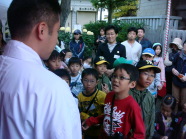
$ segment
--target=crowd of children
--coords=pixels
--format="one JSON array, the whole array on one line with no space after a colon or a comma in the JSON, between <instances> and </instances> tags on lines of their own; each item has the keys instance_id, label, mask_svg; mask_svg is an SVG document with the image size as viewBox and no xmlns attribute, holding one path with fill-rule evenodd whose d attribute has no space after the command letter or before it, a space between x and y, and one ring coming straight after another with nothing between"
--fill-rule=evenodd
<instances>
[{"instance_id":1,"label":"crowd of children","mask_svg":"<svg viewBox=\"0 0 186 139\"><path fill-rule=\"evenodd\" d=\"M128 29L128 40L122 43L117 42L116 39L118 32L117 28L111 25L106 27L104 32L104 28L100 28L100 35L97 40L98 46L95 58L91 57L83 57L83 48L85 44L80 40L81 34L80 30L74 30L74 38L70 44L70 49L63 49L60 53L54 50L48 60L44 61L47 68L55 74L67 82L78 106L82 123L83 135L85 139L110 138L115 138L160 139L186 139L186 66L186 41L183 45L183 50L181 44L175 43L175 39L170 45L172 51L166 59L165 61L162 56L162 45L159 43L155 43L151 46L151 42L148 42L149 45L144 48L135 40L138 33L134 27ZM171 74L173 91L168 93L166 90L167 78ZM142 27L139 31L144 30Z\"/></svg>"}]
</instances>

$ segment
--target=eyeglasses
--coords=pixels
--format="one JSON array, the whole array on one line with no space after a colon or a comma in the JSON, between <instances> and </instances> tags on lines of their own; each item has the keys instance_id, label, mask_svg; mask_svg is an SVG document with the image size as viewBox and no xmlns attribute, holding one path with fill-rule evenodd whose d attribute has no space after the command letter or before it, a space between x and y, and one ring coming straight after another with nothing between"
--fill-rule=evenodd
<instances>
[{"instance_id":1,"label":"eyeglasses","mask_svg":"<svg viewBox=\"0 0 186 139\"><path fill-rule=\"evenodd\" d=\"M89 83L93 84L97 81L94 80L91 80L83 79L84 84L85 83Z\"/></svg>"},{"instance_id":2,"label":"eyeglasses","mask_svg":"<svg viewBox=\"0 0 186 139\"><path fill-rule=\"evenodd\" d=\"M124 76L119 76L119 77L115 75L111 75L113 76L110 78L114 79L118 79L122 81L123 80L129 80L131 79Z\"/></svg>"},{"instance_id":3,"label":"eyeglasses","mask_svg":"<svg viewBox=\"0 0 186 139\"><path fill-rule=\"evenodd\" d=\"M155 78L155 74L150 74L147 72L142 72L142 74L143 74L147 77Z\"/></svg>"}]
</instances>

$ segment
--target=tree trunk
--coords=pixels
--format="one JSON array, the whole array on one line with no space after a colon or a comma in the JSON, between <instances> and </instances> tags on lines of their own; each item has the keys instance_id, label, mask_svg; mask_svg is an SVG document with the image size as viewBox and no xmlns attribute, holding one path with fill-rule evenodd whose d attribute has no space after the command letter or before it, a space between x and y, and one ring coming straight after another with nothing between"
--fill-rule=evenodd
<instances>
[{"instance_id":1,"label":"tree trunk","mask_svg":"<svg viewBox=\"0 0 186 139\"><path fill-rule=\"evenodd\" d=\"M64 27L65 27L66 22L69 14L71 10L71 0L61 0L61 10L60 21L60 25Z\"/></svg>"},{"instance_id":2,"label":"tree trunk","mask_svg":"<svg viewBox=\"0 0 186 139\"><path fill-rule=\"evenodd\" d=\"M112 3L110 3L108 9L108 23L111 24L112 24L112 20L113 8Z\"/></svg>"}]
</instances>

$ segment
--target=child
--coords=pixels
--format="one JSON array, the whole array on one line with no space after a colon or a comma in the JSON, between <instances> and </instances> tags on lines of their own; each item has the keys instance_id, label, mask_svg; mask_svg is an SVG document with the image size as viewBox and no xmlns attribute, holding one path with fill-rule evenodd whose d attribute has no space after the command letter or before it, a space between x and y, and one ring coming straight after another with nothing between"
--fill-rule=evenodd
<instances>
[{"instance_id":1,"label":"child","mask_svg":"<svg viewBox=\"0 0 186 139\"><path fill-rule=\"evenodd\" d=\"M173 62L173 67L172 72L174 76L173 75L172 88L172 93L175 98L176 98L177 102L175 112L179 111L182 105L186 103L186 42L185 40L182 51L177 53L175 56L175 58Z\"/></svg>"},{"instance_id":2,"label":"child","mask_svg":"<svg viewBox=\"0 0 186 139\"><path fill-rule=\"evenodd\" d=\"M71 73L71 80L70 87L72 92L73 92L77 97L79 93L83 91L83 85L81 81L81 75L80 71L81 67L82 66L81 61L80 59L76 57L72 57L69 61L69 62L68 66Z\"/></svg>"},{"instance_id":3,"label":"child","mask_svg":"<svg viewBox=\"0 0 186 139\"><path fill-rule=\"evenodd\" d=\"M147 89L151 92L152 95L156 97L157 95L157 91L160 90L161 90L162 86L161 82L160 81L160 73L157 73L154 80L153 79L152 85L151 83ZM143 60L147 60L153 62L154 57L155 53L155 51L151 48L146 48L142 53L142 58ZM154 66L154 63L153 64Z\"/></svg>"},{"instance_id":4,"label":"child","mask_svg":"<svg viewBox=\"0 0 186 139\"><path fill-rule=\"evenodd\" d=\"M106 93L110 92L111 88L111 85L110 80L105 74L106 70L107 72L107 67L109 63L105 60L103 56L99 56L101 57L96 57L94 61L94 66L97 71L98 71L99 77L99 81L97 87L98 89L104 91Z\"/></svg>"},{"instance_id":5,"label":"child","mask_svg":"<svg viewBox=\"0 0 186 139\"><path fill-rule=\"evenodd\" d=\"M54 71L55 74L67 82L67 83L70 87L71 78L69 72L65 69L58 69ZM78 101L77 97L73 92L72 94L75 99L77 105L78 105Z\"/></svg>"},{"instance_id":6,"label":"child","mask_svg":"<svg viewBox=\"0 0 186 139\"><path fill-rule=\"evenodd\" d=\"M104 43L105 43L106 39L105 33L105 29L104 28L100 28L100 35L99 35L97 40L96 41L96 42L98 45L99 46Z\"/></svg>"},{"instance_id":7,"label":"child","mask_svg":"<svg viewBox=\"0 0 186 139\"><path fill-rule=\"evenodd\" d=\"M143 60L145 61L139 61L136 67L138 68L139 72L139 78L137 82L136 87L130 90L129 94L133 96L133 97L137 102L141 108L142 109L143 119L145 124L146 130L146 139L151 139L154 133L154 129L155 113L155 99L147 89L153 81L155 79L156 73L160 73L162 71L156 66L154 66L152 62L147 60Z\"/></svg>"},{"instance_id":8,"label":"child","mask_svg":"<svg viewBox=\"0 0 186 139\"><path fill-rule=\"evenodd\" d=\"M47 66L50 71L55 71L56 69L60 69L61 65L61 60L59 52L58 52L55 50L54 49L50 56L48 60L45 61L46 66Z\"/></svg>"},{"instance_id":9,"label":"child","mask_svg":"<svg viewBox=\"0 0 186 139\"><path fill-rule=\"evenodd\" d=\"M105 93L97 89L96 88L96 87L98 83L98 72L94 69L90 68L86 68L82 73L82 82L85 90L78 95L79 102L79 106L81 119L83 121L90 117L91 116L95 117L103 114L104 102L106 95ZM98 137L98 136L100 132L100 126L94 126L90 128L85 132L84 133L84 139L94 138Z\"/></svg>"},{"instance_id":10,"label":"child","mask_svg":"<svg viewBox=\"0 0 186 139\"><path fill-rule=\"evenodd\" d=\"M72 52L68 49L63 49L60 53L61 59L64 64L68 65L69 60L72 56ZM66 67L66 66L65 65L65 67Z\"/></svg>"},{"instance_id":11,"label":"child","mask_svg":"<svg viewBox=\"0 0 186 139\"><path fill-rule=\"evenodd\" d=\"M125 64L121 64L116 67L113 74L112 79L112 85L113 91L107 94L105 101L104 111L104 115L97 117L91 117L89 118L84 122L82 124L84 131L92 125L103 123L103 130L104 130L101 134L101 139L105 139L113 137L117 138L119 137L123 139L124 138L131 138L144 139L145 135L145 131L144 124L142 119L141 110L139 106L133 98L129 95L129 91L130 89L135 87L139 74L137 69L133 65Z\"/></svg>"},{"instance_id":12,"label":"child","mask_svg":"<svg viewBox=\"0 0 186 139\"><path fill-rule=\"evenodd\" d=\"M186 139L186 102L183 106L182 111L180 112L178 112L177 116L175 117L177 117L175 121L177 126L176 127L176 133L175 131L176 134L175 139Z\"/></svg>"},{"instance_id":13,"label":"child","mask_svg":"<svg viewBox=\"0 0 186 139\"><path fill-rule=\"evenodd\" d=\"M92 67L92 57L91 56L87 56L83 58L83 69L90 68Z\"/></svg>"},{"instance_id":14,"label":"child","mask_svg":"<svg viewBox=\"0 0 186 139\"><path fill-rule=\"evenodd\" d=\"M79 59L83 59L84 49L85 49L85 45L82 38L81 37L81 32L78 28L77 30L75 30L73 34L74 34L74 38L71 40L69 46L70 44L70 49L73 55L73 57L78 57Z\"/></svg>"},{"instance_id":15,"label":"child","mask_svg":"<svg viewBox=\"0 0 186 139\"><path fill-rule=\"evenodd\" d=\"M155 132L153 138L154 139L175 139L174 136L175 119L175 115L173 113L176 103L176 99L172 96L171 95L167 95L163 98L161 106L161 112L157 112L156 114L155 127Z\"/></svg>"}]
</instances>

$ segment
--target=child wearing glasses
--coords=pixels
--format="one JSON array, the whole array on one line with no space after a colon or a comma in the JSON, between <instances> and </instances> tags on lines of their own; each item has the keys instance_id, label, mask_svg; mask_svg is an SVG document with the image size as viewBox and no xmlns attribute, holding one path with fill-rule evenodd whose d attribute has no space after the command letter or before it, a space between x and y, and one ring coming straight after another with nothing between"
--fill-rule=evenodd
<instances>
[{"instance_id":1,"label":"child wearing glasses","mask_svg":"<svg viewBox=\"0 0 186 139\"><path fill-rule=\"evenodd\" d=\"M152 84L153 80L155 79L156 73L160 73L161 71L161 69L156 66L154 66L152 62L147 60L141 60L143 61L139 61L136 67L138 68L139 72L139 78L135 87L136 88L131 89L129 94L135 99L141 108L142 110L143 119L145 124L146 130L146 137L144 138L148 139L152 138L152 137L154 133L155 112L155 99L152 95L148 90L149 85Z\"/></svg>"},{"instance_id":2,"label":"child wearing glasses","mask_svg":"<svg viewBox=\"0 0 186 139\"><path fill-rule=\"evenodd\" d=\"M104 102L106 95L106 93L101 91L97 89L98 79L98 72L94 69L90 68L86 68L82 73L82 82L85 90L78 95L79 105L81 120L83 121L90 117L91 116L95 117L103 114ZM99 125L95 125L97 126L93 126L90 128L85 132L84 133L84 139L97 138L98 138L100 131L101 126Z\"/></svg>"},{"instance_id":3,"label":"child wearing glasses","mask_svg":"<svg viewBox=\"0 0 186 139\"><path fill-rule=\"evenodd\" d=\"M144 139L145 137L145 129L141 113L141 110L139 106L132 96L129 95L129 91L130 89L135 87L137 79L138 79L139 75L138 70L133 65L127 64L121 64L116 67L112 76L112 90L114 90L107 94L105 101L104 110L104 115L103 115L96 117L90 117L85 121L82 124L83 131L89 128L90 126L103 123L103 130L102 130L100 138L102 139L113 138L131 138Z\"/></svg>"}]
</instances>

